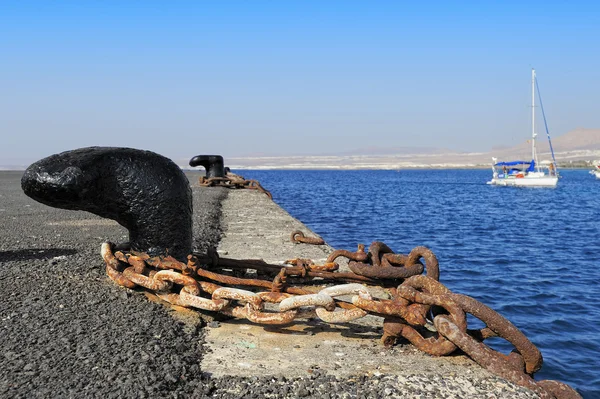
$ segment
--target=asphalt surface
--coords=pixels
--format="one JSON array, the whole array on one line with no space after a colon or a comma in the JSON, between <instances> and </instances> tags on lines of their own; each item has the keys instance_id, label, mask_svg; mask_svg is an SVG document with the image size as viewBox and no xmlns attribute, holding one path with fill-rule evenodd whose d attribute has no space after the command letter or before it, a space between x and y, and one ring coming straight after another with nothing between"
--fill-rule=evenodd
<instances>
[{"instance_id":1,"label":"asphalt surface","mask_svg":"<svg viewBox=\"0 0 600 399\"><path fill-rule=\"evenodd\" d=\"M202 322L184 322L169 306L149 300L143 293L118 287L107 278L100 255L100 246L104 241L123 242L127 237L126 230L111 221L83 212L54 209L38 203L25 196L20 189L21 172L0 172L0 397L5 398L130 398L159 397L163 398L316 397L320 398L413 397L429 398L460 397L450 392L470 392L470 397L532 398L537 396L525 389L514 386L497 377L465 379L442 376L438 378L414 376L399 380L393 376L362 376L340 379L329 375L323 370L315 370L302 377L287 378L282 376L212 378L199 367L204 351ZM194 188L194 247L201 252L218 243L221 236L220 224L221 202L227 195L227 190ZM459 386L459 391L446 390L448 385ZM176 228L176 226L157 226L157 228Z\"/></svg>"},{"instance_id":2,"label":"asphalt surface","mask_svg":"<svg viewBox=\"0 0 600 399\"><path fill-rule=\"evenodd\" d=\"M116 224L85 212L59 210L45 206L27 198L20 190L20 173L2 172L1 177L0 215L2 222L0 241L0 328L1 342L0 397L179 397L184 393L191 393L202 384L202 374L198 367L200 328L193 328L173 318L165 306L149 301L145 296L116 286L107 279L99 253L100 244L105 241L121 242L126 240L126 230ZM198 221L196 247L205 247L218 241L218 204L225 193L221 190L206 190L199 200L207 205L197 208Z\"/></svg>"}]
</instances>

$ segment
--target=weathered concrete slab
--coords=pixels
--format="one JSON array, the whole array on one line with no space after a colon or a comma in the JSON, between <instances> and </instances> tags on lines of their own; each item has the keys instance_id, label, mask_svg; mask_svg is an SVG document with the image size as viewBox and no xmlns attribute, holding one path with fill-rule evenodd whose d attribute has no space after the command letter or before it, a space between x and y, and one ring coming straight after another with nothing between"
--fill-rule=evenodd
<instances>
[{"instance_id":1,"label":"weathered concrete slab","mask_svg":"<svg viewBox=\"0 0 600 399\"><path fill-rule=\"evenodd\" d=\"M327 245L320 246L303 244L296 244L291 241L291 233L296 230L300 230L308 236L320 237L309 229L302 223L294 218L264 194L249 190L231 190L227 198L222 202L222 220L221 224L223 233L218 249L220 255L238 259L261 259L269 263L277 263L290 259L300 257L323 261L333 249Z\"/></svg>"},{"instance_id":2,"label":"weathered concrete slab","mask_svg":"<svg viewBox=\"0 0 600 399\"><path fill-rule=\"evenodd\" d=\"M201 364L204 371L218 377L230 375L247 376L282 375L292 378L306 376L319 369L337 377L346 377L356 375L378 375L385 374L408 375L437 375L441 373L451 375L472 375L482 371L469 360L461 356L448 359L428 357L411 346L400 346L390 350L385 348L379 343L380 331L376 327L357 324L333 325L311 321L280 328L265 327L238 320L220 323L219 328L208 329L205 338L206 353Z\"/></svg>"},{"instance_id":3,"label":"weathered concrete slab","mask_svg":"<svg viewBox=\"0 0 600 399\"><path fill-rule=\"evenodd\" d=\"M207 328L205 338L206 351L200 366L204 371L216 376L237 375L247 376L260 375L283 375L290 377L307 375L318 368L336 376L389 374L404 375L440 373L455 375L478 375L482 378L490 377L488 373L463 355L446 358L435 358L418 351L412 345L400 346L390 350L384 348L380 343L382 319L373 315L349 323L334 325L315 319L300 321L293 325L280 328L276 327L255 325L248 321L234 320L221 323L219 328ZM320 246L292 243L289 236L293 230L300 230L311 236L318 236L261 193L244 190L231 192L222 203L222 236L218 249L221 256L243 259L262 259L272 264L296 257L324 260L333 249L327 245Z\"/></svg>"}]
</instances>

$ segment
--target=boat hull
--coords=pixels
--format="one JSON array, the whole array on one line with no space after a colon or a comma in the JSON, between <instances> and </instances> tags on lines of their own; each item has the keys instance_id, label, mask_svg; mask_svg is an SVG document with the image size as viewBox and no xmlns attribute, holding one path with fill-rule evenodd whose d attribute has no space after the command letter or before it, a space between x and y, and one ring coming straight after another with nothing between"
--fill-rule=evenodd
<instances>
[{"instance_id":1,"label":"boat hull","mask_svg":"<svg viewBox=\"0 0 600 399\"><path fill-rule=\"evenodd\" d=\"M557 187L558 177L554 176L532 177L528 177L526 176L522 178L505 177L507 178L492 178L492 180L488 182L488 184L500 186L532 187Z\"/></svg>"},{"instance_id":2,"label":"boat hull","mask_svg":"<svg viewBox=\"0 0 600 399\"><path fill-rule=\"evenodd\" d=\"M599 171L593 170L595 171L590 171L590 174L596 175L594 176L598 179L600 179L600 171Z\"/></svg>"}]
</instances>

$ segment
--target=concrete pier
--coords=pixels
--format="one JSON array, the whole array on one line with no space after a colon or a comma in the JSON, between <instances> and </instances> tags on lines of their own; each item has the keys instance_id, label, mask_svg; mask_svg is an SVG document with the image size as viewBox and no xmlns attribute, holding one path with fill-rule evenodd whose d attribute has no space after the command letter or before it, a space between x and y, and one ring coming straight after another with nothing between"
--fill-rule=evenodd
<instances>
[{"instance_id":1,"label":"concrete pier","mask_svg":"<svg viewBox=\"0 0 600 399\"><path fill-rule=\"evenodd\" d=\"M398 385L404 387L406 396L413 390L425 390L422 378L431 379L432 384L440 378L444 379L445 394L466 397L489 394L501 397L510 384L504 381L499 383L497 377L492 375L464 356L432 357L407 344L386 350L380 343L382 318L368 316L353 322L342 324L329 324L314 320L300 321L290 326L280 327L261 326L242 320L233 320L217 324L219 328L206 328L204 347L210 349L205 354L201 363L202 370L216 377L239 376L284 376L288 378L306 378L316 371L340 378L350 378L360 376L394 376ZM326 244L320 246L292 243L289 236L292 231L301 230L308 236L318 236L262 193L244 190L232 190L223 201L221 223L222 235L218 248L220 256L241 259L259 259L276 264L288 259L300 257L322 262L335 249ZM484 382L489 392L478 391L475 387ZM411 382L411 378L417 378L418 382ZM507 397L516 395L514 391Z\"/></svg>"},{"instance_id":2,"label":"concrete pier","mask_svg":"<svg viewBox=\"0 0 600 399\"><path fill-rule=\"evenodd\" d=\"M49 208L28 198L21 192L19 183L22 172L0 172L0 333L3 338L0 342L0 397L232 397L305 397L342 398L377 397L536 398L535 394L491 374L463 356L436 358L423 354L410 345L399 346L387 351L379 343L381 321L371 317L341 325L329 325L315 320L298 322L282 328L258 326L244 320L226 320L207 324L197 312L171 306L140 290L130 290L115 286L106 276L99 250L103 241L121 242L126 238L126 231L116 223L87 213ZM189 173L194 193L194 221L195 247L200 250L216 245L221 256L232 258L260 258L273 264L295 256L323 260L333 248L291 243L290 232L299 229L310 235L316 235L261 193L249 190L232 190L198 187L196 173Z\"/></svg>"}]
</instances>

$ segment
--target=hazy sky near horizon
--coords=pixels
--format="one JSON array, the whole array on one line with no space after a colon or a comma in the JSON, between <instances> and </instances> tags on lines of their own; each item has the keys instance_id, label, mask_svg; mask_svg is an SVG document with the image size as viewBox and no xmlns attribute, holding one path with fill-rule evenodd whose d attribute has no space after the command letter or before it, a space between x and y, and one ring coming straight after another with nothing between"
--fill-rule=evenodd
<instances>
[{"instance_id":1,"label":"hazy sky near horizon","mask_svg":"<svg viewBox=\"0 0 600 399\"><path fill-rule=\"evenodd\" d=\"M178 160L201 154L221 154L227 157L254 154L315 154L343 152L365 147L435 147L469 151L488 151L494 146L520 144L530 135L530 69L536 67L551 134L556 137L578 127L600 128L600 3L593 1L412 2L398 1L97 1L8 1L0 3L0 131L2 135L0 165L27 163L57 152L91 145L136 147L154 151Z\"/></svg>"}]
</instances>

